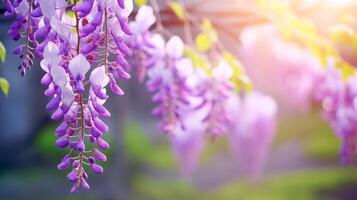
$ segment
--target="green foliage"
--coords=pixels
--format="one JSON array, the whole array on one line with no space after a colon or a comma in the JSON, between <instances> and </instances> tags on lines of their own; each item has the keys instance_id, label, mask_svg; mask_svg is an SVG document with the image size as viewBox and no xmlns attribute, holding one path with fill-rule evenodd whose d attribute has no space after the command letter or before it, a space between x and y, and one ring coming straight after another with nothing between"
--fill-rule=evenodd
<instances>
[{"instance_id":1,"label":"green foliage","mask_svg":"<svg viewBox=\"0 0 357 200\"><path fill-rule=\"evenodd\" d=\"M239 60L234 57L234 55L227 51L226 50L223 54L223 57L226 62L230 65L233 70L233 75L231 79L232 83L234 83L236 90L238 90L242 89L246 91L250 91L253 90L253 86L251 81L245 72L243 65Z\"/></svg>"},{"instance_id":2,"label":"green foliage","mask_svg":"<svg viewBox=\"0 0 357 200\"><path fill-rule=\"evenodd\" d=\"M10 86L8 81L4 78L0 77L0 88L3 93L7 96L8 96L9 92L9 88Z\"/></svg>"},{"instance_id":3,"label":"green foliage","mask_svg":"<svg viewBox=\"0 0 357 200\"><path fill-rule=\"evenodd\" d=\"M313 160L331 160L337 162L339 158L338 154L340 146L340 141L336 137L332 130L327 124L321 117L319 113L314 112L302 115L282 118L279 123L277 137L275 140L274 147L284 143L293 142L298 142L302 146L302 150L305 155L309 157Z\"/></svg>"},{"instance_id":4,"label":"green foliage","mask_svg":"<svg viewBox=\"0 0 357 200\"><path fill-rule=\"evenodd\" d=\"M345 80L349 77L355 75L356 71L353 66L344 60L340 55L332 40L319 33L317 29L313 23L309 20L302 17L297 16L286 2L285 3L276 1L273 3L269 1L256 0L258 6L261 10L264 13L268 12L268 14L264 14L264 16L275 25L277 29L284 38L298 43L310 50L313 55L319 60L322 66L326 66L332 57L335 62L336 66L341 72ZM357 39L355 39L354 43L351 43L353 48L357 48L356 43ZM338 38L341 39L341 33L339 33ZM342 39L345 40L345 32ZM336 32L334 36L336 40Z\"/></svg>"},{"instance_id":5,"label":"green foliage","mask_svg":"<svg viewBox=\"0 0 357 200\"><path fill-rule=\"evenodd\" d=\"M251 91L253 88L252 82L250 80L245 71L242 63L231 53L227 51L223 51L221 57L223 60L227 62L233 71L233 75L231 79L231 80L234 85L236 90L240 90L242 89L246 91ZM202 70L209 76L211 76L213 67L210 63L210 61L204 53L193 48L186 47L184 51L185 56L187 56L191 61L194 67Z\"/></svg>"},{"instance_id":6,"label":"green foliage","mask_svg":"<svg viewBox=\"0 0 357 200\"><path fill-rule=\"evenodd\" d=\"M134 0L135 4L140 7L141 6L145 5L147 2L147 0Z\"/></svg>"},{"instance_id":7,"label":"green foliage","mask_svg":"<svg viewBox=\"0 0 357 200\"><path fill-rule=\"evenodd\" d=\"M202 52L205 52L212 48L213 45L216 41L217 43L218 37L216 31L215 31L211 22L209 19L204 19L201 24L199 28L203 31L197 35L195 39L195 44L197 49Z\"/></svg>"},{"instance_id":8,"label":"green foliage","mask_svg":"<svg viewBox=\"0 0 357 200\"><path fill-rule=\"evenodd\" d=\"M6 50L2 42L0 40L0 59L2 63L5 63L6 55Z\"/></svg>"},{"instance_id":9,"label":"green foliage","mask_svg":"<svg viewBox=\"0 0 357 200\"><path fill-rule=\"evenodd\" d=\"M185 18L185 12L183 7L177 2L170 2L169 6L175 14L179 19L184 20Z\"/></svg>"},{"instance_id":10,"label":"green foliage","mask_svg":"<svg viewBox=\"0 0 357 200\"><path fill-rule=\"evenodd\" d=\"M135 199L161 200L166 199L179 199L202 200L200 199L211 200L221 199L228 200L235 200L239 199L246 200L306 200L324 200L329 197L329 199L336 199L331 197L331 193L336 193L338 189L357 181L357 173L356 169L342 168L332 168L328 169L323 169L301 170L296 172L292 172L272 175L267 177L258 183L254 183L241 179L239 181L228 183L217 188L209 188L202 191L189 185L188 183L177 180L156 179L148 177L139 177L134 182L134 186Z\"/></svg>"},{"instance_id":11,"label":"green foliage","mask_svg":"<svg viewBox=\"0 0 357 200\"><path fill-rule=\"evenodd\" d=\"M165 200L169 199L171 200L194 199L199 199L199 195L195 193L192 187L183 181L175 180L164 180L158 181L148 177L138 177L134 180L134 184L133 186L135 190L134 195L134 199L158 200Z\"/></svg>"},{"instance_id":12,"label":"green foliage","mask_svg":"<svg viewBox=\"0 0 357 200\"><path fill-rule=\"evenodd\" d=\"M130 161L134 163L140 163L152 167L162 169L170 169L176 166L172 153L167 143L168 143L166 138L163 138L163 140L155 140L155 142L150 140L136 122L132 121L126 123L124 130L124 147Z\"/></svg>"},{"instance_id":13,"label":"green foliage","mask_svg":"<svg viewBox=\"0 0 357 200\"><path fill-rule=\"evenodd\" d=\"M209 37L205 34L203 33L201 33L197 35L195 39L195 44L198 50L204 52L208 50L212 47L212 42Z\"/></svg>"},{"instance_id":14,"label":"green foliage","mask_svg":"<svg viewBox=\"0 0 357 200\"><path fill-rule=\"evenodd\" d=\"M45 127L38 133L36 138L35 141L35 148L37 152L44 156L48 158L53 157L56 159L60 157L64 154L63 150L59 149L55 147L56 135L55 137L54 132L56 128L56 124L52 124Z\"/></svg>"},{"instance_id":15,"label":"green foliage","mask_svg":"<svg viewBox=\"0 0 357 200\"><path fill-rule=\"evenodd\" d=\"M192 61L192 65L197 68L199 68L203 70L207 73L210 74L210 68L211 68L208 60L206 56L200 52L199 52L195 49L187 47L185 47L184 54L187 57Z\"/></svg>"},{"instance_id":16,"label":"green foliage","mask_svg":"<svg viewBox=\"0 0 357 200\"><path fill-rule=\"evenodd\" d=\"M327 169L305 170L277 175L269 176L262 182L258 184L254 184L246 182L237 182L223 187L213 194L209 194L209 199L221 198L227 200L234 200L238 198L246 200L287 200L285 199L294 200L316 200L320 199L322 200L327 198L328 194L323 195L321 191L332 192L336 192L339 186L342 187L346 184L357 181L357 174L355 169L340 169Z\"/></svg>"}]
</instances>

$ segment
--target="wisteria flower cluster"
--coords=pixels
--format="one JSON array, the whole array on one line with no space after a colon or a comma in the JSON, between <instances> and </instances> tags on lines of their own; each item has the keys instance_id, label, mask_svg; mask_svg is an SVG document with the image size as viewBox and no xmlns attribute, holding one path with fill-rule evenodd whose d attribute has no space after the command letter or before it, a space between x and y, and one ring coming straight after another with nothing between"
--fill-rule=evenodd
<instances>
[{"instance_id":1,"label":"wisteria flower cluster","mask_svg":"<svg viewBox=\"0 0 357 200\"><path fill-rule=\"evenodd\" d=\"M109 149L109 144L103 139L108 127L102 119L112 116L103 104L108 100L107 88L117 95L124 95L123 91L117 84L117 79L128 79L132 76L126 72L132 68L131 63L136 65L137 76L140 81L146 80L147 89L153 93L152 101L158 106L151 113L161 118L159 126L162 131L169 135L174 153L182 167L184 173L189 174L193 172L200 154L203 149L205 134L214 139L225 134L231 139L232 148L241 159L249 155L241 152L241 147L249 145L258 145L259 149L254 156L254 160L241 160L252 165L262 165L274 133L276 110L274 99L256 92L251 93L243 92L239 93L240 89L236 87L233 81L236 75L244 70L235 64L235 60L227 59L222 51L213 56L200 52L201 56L210 62L197 64L193 58L187 55L186 46L181 38L175 35L168 36L158 31L152 31L157 18L152 7L148 6L140 7L134 20L129 23L129 17L133 9L133 0L12 0L5 0L6 15L16 17L8 32L14 40L24 39L26 43L13 50L24 60L18 68L23 76L33 64L35 57L41 60L40 65L45 73L40 83L48 88L43 93L51 99L46 108L53 113L50 118L61 122L55 131L57 138L56 147L70 149L56 168L63 170L70 168L67 178L74 184L70 192L76 193L80 188L89 189L87 169L97 174L103 173L103 168L99 162L108 160L103 151Z\"/></svg>"},{"instance_id":2,"label":"wisteria flower cluster","mask_svg":"<svg viewBox=\"0 0 357 200\"><path fill-rule=\"evenodd\" d=\"M240 51L240 57L247 70L249 76L253 81L256 88L274 96L280 102L280 107L290 111L305 112L310 110L315 85L319 74L322 69L318 60L309 50L294 43L283 39L276 27L270 24L266 24L248 27L243 30L240 36L240 40L242 44Z\"/></svg>"},{"instance_id":3,"label":"wisteria flower cluster","mask_svg":"<svg viewBox=\"0 0 357 200\"><path fill-rule=\"evenodd\" d=\"M62 121L55 132L57 137L56 146L60 148L69 148L70 150L58 166L61 171L71 167L71 172L67 175L69 181L73 182L72 192L77 192L80 188L89 189L88 181L87 166L95 173L99 174L103 172L103 167L99 165L97 161L106 161L106 156L100 151L109 149L109 144L103 139L103 135L108 131L108 126L101 120L111 116L110 112L103 105L108 98L107 89L108 84L112 92L118 95L123 95L123 92L116 82L116 78L129 79L130 75L125 71L128 66L125 56L132 53L124 41L124 36L132 34L128 24L128 18L133 8L133 2L129 0L86 0L82 1L46 0L5 0L6 10L6 15L16 15L15 22L10 26L9 33L14 40L19 40L22 36L25 40L25 44L15 49L14 53L19 54L24 61L20 64L19 70L23 76L30 68L36 55L41 61L41 67L45 73L40 83L48 87L44 94L52 99L45 108L53 112L52 119L58 121ZM109 56L116 58L110 60Z\"/></svg>"},{"instance_id":4,"label":"wisteria flower cluster","mask_svg":"<svg viewBox=\"0 0 357 200\"><path fill-rule=\"evenodd\" d=\"M321 103L324 117L329 123L338 137L342 140L341 155L341 162L345 164L350 163L354 163L357 161L356 156L357 145L356 141L357 135L357 104L356 100L357 94L356 86L357 82L357 77L350 77L347 81L343 80L341 73L330 63L329 68L321 75L319 84L316 90L316 100Z\"/></svg>"},{"instance_id":5,"label":"wisteria flower cluster","mask_svg":"<svg viewBox=\"0 0 357 200\"><path fill-rule=\"evenodd\" d=\"M249 144L263 140L259 151L257 161L251 164L263 165L265 154L274 135L276 108L275 101L263 95L254 94L245 97L254 100L254 106L240 106L241 97L237 93L232 78L234 78L234 66L221 54L217 55L212 62L207 62L208 66L195 66L194 61L186 55L184 42L177 35L169 36L167 42L161 34L151 30L151 26L155 23L156 18L153 9L148 6L142 6L138 11L134 21L129 25L137 34L128 40L128 45L134 49L136 53L132 59L137 63L141 64L137 70L141 80L147 75L147 86L149 91L153 92L152 101L158 105L152 112L153 115L162 118L158 128L169 135L173 150L184 174L188 175L193 172L204 146L205 135L209 135L213 139L223 135L229 135L232 140L232 147L238 146L236 140L242 140L246 138L239 136L245 134L250 135ZM264 125L264 131L254 129L261 121ZM248 128L241 129L234 125L241 120L241 125ZM240 114L242 108L246 111L246 115ZM240 156L247 157L241 152ZM262 98L262 103L258 100Z\"/></svg>"}]
</instances>

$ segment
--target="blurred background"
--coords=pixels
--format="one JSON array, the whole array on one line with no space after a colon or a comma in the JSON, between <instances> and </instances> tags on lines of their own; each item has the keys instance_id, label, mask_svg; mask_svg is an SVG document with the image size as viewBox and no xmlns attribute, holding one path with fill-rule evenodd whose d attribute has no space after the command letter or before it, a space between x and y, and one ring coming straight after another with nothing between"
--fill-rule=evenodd
<instances>
[{"instance_id":1,"label":"blurred background","mask_svg":"<svg viewBox=\"0 0 357 200\"><path fill-rule=\"evenodd\" d=\"M12 19L0 16L0 37L8 52L5 64L0 64L0 75L7 78L11 85L9 96L0 95L0 199L9 200L51 199L56 200L124 200L129 199L140 200L195 199L250 200L268 199L311 200L350 200L357 199L357 168L340 164L339 152L340 142L321 116L319 106L311 104L308 109L297 110L289 107L289 103L284 104L284 97L279 96L270 88L263 88L253 70L248 70L258 88L276 97L279 103L279 121L276 134L263 175L259 180L251 181L237 164L229 148L227 138L220 138L213 142L207 140L205 149L200 158L199 166L191 177L182 176L171 150L170 144L166 136L159 131L156 126L157 120L150 115L153 105L144 84L139 83L134 79L122 83L126 95L122 97L113 96L107 104L113 115L108 122L111 130L107 136L112 148L107 153L109 160L104 164L105 174L98 176L90 176L89 181L93 188L89 191L82 191L74 196L69 194L70 186L65 177L65 172L56 169L57 163L65 153L54 146L55 139L54 130L58 124L52 121L49 114L45 109L48 99L42 94L45 89L38 83L43 74L37 62L29 74L21 78L17 69L20 60L10 52L18 45L9 39L6 32ZM249 57L240 50L245 47L241 35L248 27L266 25L266 21L248 10L242 10L242 6L249 8L251 1L228 0L218 1L213 0L205 1L185 1L186 6L198 4L197 10L189 10L197 17L207 17L211 18L225 44L236 54L241 56L243 64L250 65ZM339 21L341 13L357 9L355 0L287 1L297 13L309 18L324 33L326 27ZM163 24L179 34L183 28L164 9L163 3L159 2L163 9ZM251 52L254 57L253 61L259 60L258 52ZM265 76L267 84L273 77ZM229 25L233 19L237 23L233 26ZM356 58L349 56L352 64ZM220 25L229 29L219 28Z\"/></svg>"}]
</instances>

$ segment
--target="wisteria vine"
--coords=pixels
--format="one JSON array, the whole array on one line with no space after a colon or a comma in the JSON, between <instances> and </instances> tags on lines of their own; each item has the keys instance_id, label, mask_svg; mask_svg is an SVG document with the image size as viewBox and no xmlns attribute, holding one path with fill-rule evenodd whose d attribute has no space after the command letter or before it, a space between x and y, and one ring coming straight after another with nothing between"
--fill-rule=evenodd
<instances>
[{"instance_id":1,"label":"wisteria vine","mask_svg":"<svg viewBox=\"0 0 357 200\"><path fill-rule=\"evenodd\" d=\"M132 34L128 26L128 18L133 8L133 3L129 0L106 0L102 1L88 0L81 1L47 0L34 0L5 1L6 9L6 15L16 15L15 21L10 27L9 33L14 40L25 39L25 45L20 45L13 53L19 54L23 61L18 68L23 76L32 66L35 55L41 59L41 66L45 73L40 83L48 87L44 94L52 98L45 108L53 112L52 119L58 121L63 120L54 133L58 138L55 145L60 148L69 148L70 152L65 156L57 167L61 170L73 168L67 176L68 180L74 183L71 192L77 192L79 188L90 189L87 182L88 176L86 172L87 165L96 174L103 173L103 168L96 161L106 161L106 156L100 151L109 149L109 145L102 136L108 131L108 126L100 119L110 117L110 113L103 105L108 97L106 87L109 83L111 91L119 96L125 94L116 83L116 78L129 79L130 75L124 71L128 65L123 56L131 54L131 52L124 42L124 36ZM111 61L109 57L116 57Z\"/></svg>"}]
</instances>

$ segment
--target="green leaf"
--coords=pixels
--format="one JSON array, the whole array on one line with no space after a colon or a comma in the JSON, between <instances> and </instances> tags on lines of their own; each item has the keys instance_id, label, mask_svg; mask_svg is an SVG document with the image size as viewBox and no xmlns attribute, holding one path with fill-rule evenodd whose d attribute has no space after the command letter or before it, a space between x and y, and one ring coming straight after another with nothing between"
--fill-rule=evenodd
<instances>
[{"instance_id":1,"label":"green leaf","mask_svg":"<svg viewBox=\"0 0 357 200\"><path fill-rule=\"evenodd\" d=\"M178 18L182 20L185 18L185 14L184 9L179 3L175 2L171 2L169 5L169 6L173 11Z\"/></svg>"},{"instance_id":2,"label":"green leaf","mask_svg":"<svg viewBox=\"0 0 357 200\"><path fill-rule=\"evenodd\" d=\"M4 64L5 62L6 54L6 50L2 42L0 42L0 59Z\"/></svg>"},{"instance_id":3,"label":"green leaf","mask_svg":"<svg viewBox=\"0 0 357 200\"><path fill-rule=\"evenodd\" d=\"M202 52L206 52L208 50L212 47L212 42L207 34L206 34L201 33L197 35L195 39L195 43L198 50Z\"/></svg>"},{"instance_id":4,"label":"green leaf","mask_svg":"<svg viewBox=\"0 0 357 200\"><path fill-rule=\"evenodd\" d=\"M192 62L192 63L195 68L199 68L201 69L208 74L212 73L211 72L211 68L210 65L205 56L194 49L193 49L186 47L184 51L184 55L189 58Z\"/></svg>"},{"instance_id":5,"label":"green leaf","mask_svg":"<svg viewBox=\"0 0 357 200\"><path fill-rule=\"evenodd\" d=\"M330 30L330 34L331 38L334 42L338 44L340 43L347 44L351 44L353 39L354 33L352 28L348 27L349 26L342 24L341 24L333 26Z\"/></svg>"},{"instance_id":6,"label":"green leaf","mask_svg":"<svg viewBox=\"0 0 357 200\"><path fill-rule=\"evenodd\" d=\"M0 78L0 88L5 95L8 96L9 90L9 84L7 80L3 78Z\"/></svg>"},{"instance_id":7,"label":"green leaf","mask_svg":"<svg viewBox=\"0 0 357 200\"><path fill-rule=\"evenodd\" d=\"M223 53L223 58L231 67L233 71L233 75L231 79L231 80L234 85L236 90L238 90L242 89L246 91L251 91L253 90L253 86L251 81L245 72L243 65L239 60L237 60L233 54L227 51L226 51L224 52Z\"/></svg>"},{"instance_id":8,"label":"green leaf","mask_svg":"<svg viewBox=\"0 0 357 200\"><path fill-rule=\"evenodd\" d=\"M134 0L135 4L140 7L141 6L145 5L147 2L147 0Z\"/></svg>"}]
</instances>

